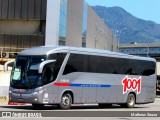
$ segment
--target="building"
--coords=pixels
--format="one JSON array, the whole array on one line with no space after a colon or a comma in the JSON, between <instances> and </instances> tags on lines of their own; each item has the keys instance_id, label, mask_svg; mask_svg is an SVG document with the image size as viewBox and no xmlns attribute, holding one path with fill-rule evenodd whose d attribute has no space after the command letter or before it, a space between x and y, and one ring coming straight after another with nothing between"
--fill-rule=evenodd
<instances>
[{"instance_id":1,"label":"building","mask_svg":"<svg viewBox=\"0 0 160 120\"><path fill-rule=\"evenodd\" d=\"M135 43L137 44L121 44L119 50L119 52L127 54L135 55L144 56L152 57L156 59L158 62L160 59L160 44L158 43L143 44L139 44Z\"/></svg>"},{"instance_id":2,"label":"building","mask_svg":"<svg viewBox=\"0 0 160 120\"><path fill-rule=\"evenodd\" d=\"M111 31L97 15L91 7L83 0L0 0L0 49L1 57L15 57L16 53L24 49L37 46L48 45L62 45L80 47L96 48L105 49L113 51L116 51L117 47L116 40L113 36Z\"/></svg>"}]
</instances>

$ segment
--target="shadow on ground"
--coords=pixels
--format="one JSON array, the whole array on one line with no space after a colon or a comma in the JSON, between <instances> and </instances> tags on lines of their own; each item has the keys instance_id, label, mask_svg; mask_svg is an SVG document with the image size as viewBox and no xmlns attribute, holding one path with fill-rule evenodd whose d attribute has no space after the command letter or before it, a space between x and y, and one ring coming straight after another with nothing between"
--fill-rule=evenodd
<instances>
[{"instance_id":1,"label":"shadow on ground","mask_svg":"<svg viewBox=\"0 0 160 120\"><path fill-rule=\"evenodd\" d=\"M69 109L72 110L79 110L84 109L88 110L95 109L111 109L109 110L118 109L125 109L127 108L123 108L119 105L114 104L110 107L106 108L101 108L97 105L74 105ZM7 106L8 105L4 106L0 106L0 108L9 108L11 111L16 109L17 110L36 110L30 105L23 105L19 106L21 105L15 105L17 106L13 105ZM40 110L61 110L55 105L47 105L42 109L37 109ZM133 109L135 108L147 108L145 107L137 106L131 109L135 110Z\"/></svg>"}]
</instances>

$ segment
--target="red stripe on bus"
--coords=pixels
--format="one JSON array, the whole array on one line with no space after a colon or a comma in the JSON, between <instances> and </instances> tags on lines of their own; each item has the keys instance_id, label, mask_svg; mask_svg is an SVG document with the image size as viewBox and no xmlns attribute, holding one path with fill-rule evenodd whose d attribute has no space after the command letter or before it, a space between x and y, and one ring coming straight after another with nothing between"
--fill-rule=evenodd
<instances>
[{"instance_id":1,"label":"red stripe on bus","mask_svg":"<svg viewBox=\"0 0 160 120\"><path fill-rule=\"evenodd\" d=\"M66 87L70 86L70 83L54 83L54 86L68 86Z\"/></svg>"}]
</instances>

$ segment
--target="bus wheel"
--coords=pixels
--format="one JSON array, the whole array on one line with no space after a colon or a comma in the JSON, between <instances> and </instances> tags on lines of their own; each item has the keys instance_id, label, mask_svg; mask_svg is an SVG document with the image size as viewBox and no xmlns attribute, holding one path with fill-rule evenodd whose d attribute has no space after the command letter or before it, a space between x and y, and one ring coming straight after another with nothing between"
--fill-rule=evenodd
<instances>
[{"instance_id":1,"label":"bus wheel","mask_svg":"<svg viewBox=\"0 0 160 120\"><path fill-rule=\"evenodd\" d=\"M66 93L62 95L61 101L59 105L60 108L63 109L69 109L71 106L72 102L72 98L70 94L68 93Z\"/></svg>"},{"instance_id":2,"label":"bus wheel","mask_svg":"<svg viewBox=\"0 0 160 120\"><path fill-rule=\"evenodd\" d=\"M44 108L44 104L32 104L32 107L37 110L42 109Z\"/></svg>"},{"instance_id":3,"label":"bus wheel","mask_svg":"<svg viewBox=\"0 0 160 120\"><path fill-rule=\"evenodd\" d=\"M126 104L122 104L123 107L132 108L134 107L135 103L135 98L134 93L133 95L132 93L128 95L127 99L127 103Z\"/></svg>"}]
</instances>

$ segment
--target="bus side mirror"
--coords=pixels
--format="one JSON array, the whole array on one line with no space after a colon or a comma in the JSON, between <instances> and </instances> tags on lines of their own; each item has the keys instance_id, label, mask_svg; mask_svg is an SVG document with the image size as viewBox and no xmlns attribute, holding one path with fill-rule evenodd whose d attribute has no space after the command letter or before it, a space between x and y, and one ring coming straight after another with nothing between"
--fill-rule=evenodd
<instances>
[{"instance_id":1,"label":"bus side mirror","mask_svg":"<svg viewBox=\"0 0 160 120\"><path fill-rule=\"evenodd\" d=\"M41 63L40 63L38 71L38 73L42 73L44 66L49 63L55 62L57 60L47 60L45 61Z\"/></svg>"},{"instance_id":2,"label":"bus side mirror","mask_svg":"<svg viewBox=\"0 0 160 120\"><path fill-rule=\"evenodd\" d=\"M13 60L11 61L7 61L4 65L4 72L8 71L7 70L8 64L13 63L15 61Z\"/></svg>"}]
</instances>

